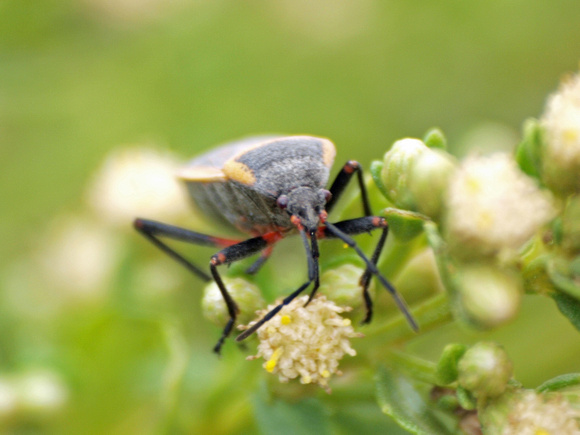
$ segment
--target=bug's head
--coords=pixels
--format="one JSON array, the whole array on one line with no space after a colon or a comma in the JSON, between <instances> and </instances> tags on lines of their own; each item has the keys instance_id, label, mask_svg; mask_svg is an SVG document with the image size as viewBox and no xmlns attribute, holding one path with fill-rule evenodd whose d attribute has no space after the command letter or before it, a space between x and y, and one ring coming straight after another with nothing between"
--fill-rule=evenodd
<instances>
[{"instance_id":1,"label":"bug's head","mask_svg":"<svg viewBox=\"0 0 580 435\"><path fill-rule=\"evenodd\" d=\"M325 204L330 200L331 194L328 190L320 189L313 189L309 187L298 187L286 194L280 196L277 201L277 205L281 208L286 210L292 217L292 221L297 227L302 226L310 233L315 232L320 224L326 220Z\"/></svg>"}]
</instances>

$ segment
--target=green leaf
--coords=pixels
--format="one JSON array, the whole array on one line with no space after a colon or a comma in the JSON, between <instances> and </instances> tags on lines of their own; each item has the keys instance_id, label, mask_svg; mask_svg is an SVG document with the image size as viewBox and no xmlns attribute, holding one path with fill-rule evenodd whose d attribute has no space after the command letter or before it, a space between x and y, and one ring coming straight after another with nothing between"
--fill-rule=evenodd
<instances>
[{"instance_id":1,"label":"green leaf","mask_svg":"<svg viewBox=\"0 0 580 435\"><path fill-rule=\"evenodd\" d=\"M271 434L282 435L292 435L296 434L307 435L332 435L330 420L321 402L315 399L309 399L294 403L290 403L275 399L269 400L265 400L261 397L255 396L253 402L256 421L261 433L267 435Z\"/></svg>"},{"instance_id":2,"label":"green leaf","mask_svg":"<svg viewBox=\"0 0 580 435\"><path fill-rule=\"evenodd\" d=\"M521 170L530 176L540 180L541 168L542 129L537 119L528 119L524 124L523 139L516 149L516 160Z\"/></svg>"},{"instance_id":3,"label":"green leaf","mask_svg":"<svg viewBox=\"0 0 580 435\"><path fill-rule=\"evenodd\" d=\"M464 388L459 385L456 390L457 399L459 403L462 408L468 410L472 410L476 409L477 405L476 400L470 392Z\"/></svg>"},{"instance_id":4,"label":"green leaf","mask_svg":"<svg viewBox=\"0 0 580 435\"><path fill-rule=\"evenodd\" d=\"M561 389L573 386L580 384L580 373L571 373L558 376L547 381L542 384L536 388L536 391L540 393L557 391Z\"/></svg>"},{"instance_id":5,"label":"green leaf","mask_svg":"<svg viewBox=\"0 0 580 435\"><path fill-rule=\"evenodd\" d=\"M426 221L429 221L429 217L419 213L389 207L383 210L382 214L386 217L390 230L400 242L407 242L413 239L423 232L423 226Z\"/></svg>"},{"instance_id":6,"label":"green leaf","mask_svg":"<svg viewBox=\"0 0 580 435\"><path fill-rule=\"evenodd\" d=\"M447 140L445 136L442 131L438 128L433 128L428 130L423 139L423 141L427 147L445 150L447 149Z\"/></svg>"},{"instance_id":7,"label":"green leaf","mask_svg":"<svg viewBox=\"0 0 580 435\"><path fill-rule=\"evenodd\" d=\"M555 301L559 310L564 314L576 329L580 330L580 301L564 293L557 292L550 295Z\"/></svg>"},{"instance_id":8,"label":"green leaf","mask_svg":"<svg viewBox=\"0 0 580 435\"><path fill-rule=\"evenodd\" d=\"M406 378L390 369L385 367L380 367L376 375L377 385L377 401L383 412L391 417L402 427L409 432L414 434L423 435L441 434L442 435L451 433L440 421L435 418L427 404L421 395Z\"/></svg>"},{"instance_id":9,"label":"green leaf","mask_svg":"<svg viewBox=\"0 0 580 435\"><path fill-rule=\"evenodd\" d=\"M461 358L467 349L466 345L454 343L452 344L448 344L444 349L436 367L436 377L438 382L443 385L449 384L457 380L458 376L458 370L457 368L459 359Z\"/></svg>"}]
</instances>

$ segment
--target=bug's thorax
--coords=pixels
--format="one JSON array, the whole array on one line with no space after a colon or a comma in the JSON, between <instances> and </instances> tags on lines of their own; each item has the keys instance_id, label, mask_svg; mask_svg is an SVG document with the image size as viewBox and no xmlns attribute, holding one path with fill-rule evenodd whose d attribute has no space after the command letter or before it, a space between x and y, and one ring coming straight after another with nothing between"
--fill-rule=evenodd
<instances>
[{"instance_id":1,"label":"bug's thorax","mask_svg":"<svg viewBox=\"0 0 580 435\"><path fill-rule=\"evenodd\" d=\"M323 189L314 189L310 187L302 186L293 189L287 193L280 196L277 201L279 207L285 209L292 216L291 220L294 225L298 227L302 226L309 232L315 231L318 227L326 218L325 205L329 198L329 192Z\"/></svg>"}]
</instances>

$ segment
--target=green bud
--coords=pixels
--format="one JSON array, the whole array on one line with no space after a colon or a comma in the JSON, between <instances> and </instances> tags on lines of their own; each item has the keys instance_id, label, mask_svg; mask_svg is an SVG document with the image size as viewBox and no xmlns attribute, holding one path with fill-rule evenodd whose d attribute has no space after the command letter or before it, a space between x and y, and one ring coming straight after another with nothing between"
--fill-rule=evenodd
<instances>
[{"instance_id":1,"label":"green bud","mask_svg":"<svg viewBox=\"0 0 580 435\"><path fill-rule=\"evenodd\" d=\"M408 189L408 185L411 167L418 157L423 153L430 150L421 140L417 139L406 138L395 142L392 147L384 156L384 164L381 173L382 184L386 192L388 199L393 202L396 206L405 209L414 209L414 203L411 194Z\"/></svg>"},{"instance_id":2,"label":"green bud","mask_svg":"<svg viewBox=\"0 0 580 435\"><path fill-rule=\"evenodd\" d=\"M535 294L548 294L555 290L554 289L547 271L547 266L550 256L548 253L535 258L524 266L522 270L522 274L525 292Z\"/></svg>"},{"instance_id":3,"label":"green bud","mask_svg":"<svg viewBox=\"0 0 580 435\"><path fill-rule=\"evenodd\" d=\"M547 262L546 269L551 282L558 290L569 295L577 300L580 300L580 258L578 257L571 259L564 256L551 256Z\"/></svg>"},{"instance_id":4,"label":"green bud","mask_svg":"<svg viewBox=\"0 0 580 435\"><path fill-rule=\"evenodd\" d=\"M361 287L359 283L361 277L366 269L350 264L344 264L332 269L328 270L323 273L320 280L320 285L319 292L323 294L330 300L341 306L348 306L354 308L360 307L363 301L361 291ZM371 281L370 292L374 291L373 281Z\"/></svg>"},{"instance_id":5,"label":"green bud","mask_svg":"<svg viewBox=\"0 0 580 435\"><path fill-rule=\"evenodd\" d=\"M565 209L562 216L562 243L563 247L573 252L580 253L580 196L575 196L570 199L566 205Z\"/></svg>"},{"instance_id":6,"label":"green bud","mask_svg":"<svg viewBox=\"0 0 580 435\"><path fill-rule=\"evenodd\" d=\"M458 381L459 385L469 391L477 398L498 396L505 391L509 381L513 374L513 365L502 346L492 342L481 342L468 349L458 363Z\"/></svg>"},{"instance_id":7,"label":"green bud","mask_svg":"<svg viewBox=\"0 0 580 435\"><path fill-rule=\"evenodd\" d=\"M413 196L414 202L418 211L438 220L443 210L445 200L445 196L450 176L454 173L456 166L455 160L448 153L437 150L431 150L428 152L421 153L415 160L411 169L409 183L409 190Z\"/></svg>"},{"instance_id":8,"label":"green bud","mask_svg":"<svg viewBox=\"0 0 580 435\"><path fill-rule=\"evenodd\" d=\"M447 141L445 136L442 131L438 128L431 128L424 136L423 140L427 147L431 148L435 148L443 150L447 150Z\"/></svg>"},{"instance_id":9,"label":"green bud","mask_svg":"<svg viewBox=\"0 0 580 435\"><path fill-rule=\"evenodd\" d=\"M231 296L238 306L240 310L237 322L244 325L254 318L256 311L264 308L265 304L260 291L258 287L242 278L233 278L223 277L222 279ZM212 282L205 287L202 302L202 307L203 315L213 323L219 326L223 326L228 320L229 316L227 308L220 291L216 283Z\"/></svg>"},{"instance_id":10,"label":"green bud","mask_svg":"<svg viewBox=\"0 0 580 435\"><path fill-rule=\"evenodd\" d=\"M523 291L521 280L514 274L497 268L492 265L470 265L459 268L453 279L453 285L455 292L455 303L458 304L459 314L466 321L473 326L484 329L496 327L512 319L517 313L520 306Z\"/></svg>"}]
</instances>

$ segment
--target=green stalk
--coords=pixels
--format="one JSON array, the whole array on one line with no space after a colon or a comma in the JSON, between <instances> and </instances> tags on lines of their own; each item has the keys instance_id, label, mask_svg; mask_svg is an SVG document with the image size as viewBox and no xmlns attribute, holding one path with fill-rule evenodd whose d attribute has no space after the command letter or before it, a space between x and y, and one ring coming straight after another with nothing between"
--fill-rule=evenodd
<instances>
[{"instance_id":1,"label":"green stalk","mask_svg":"<svg viewBox=\"0 0 580 435\"><path fill-rule=\"evenodd\" d=\"M419 325L421 334L428 331L449 323L453 320L447 295L443 293L433 296L412 309L411 312ZM416 333L410 328L406 320L402 314L398 314L395 318L384 324L370 327L365 332L365 336L372 339L372 343L380 341L381 346L393 343L400 343L416 337Z\"/></svg>"}]
</instances>

